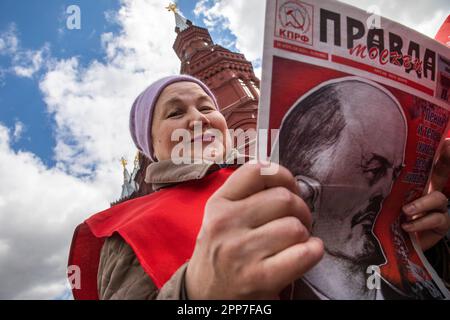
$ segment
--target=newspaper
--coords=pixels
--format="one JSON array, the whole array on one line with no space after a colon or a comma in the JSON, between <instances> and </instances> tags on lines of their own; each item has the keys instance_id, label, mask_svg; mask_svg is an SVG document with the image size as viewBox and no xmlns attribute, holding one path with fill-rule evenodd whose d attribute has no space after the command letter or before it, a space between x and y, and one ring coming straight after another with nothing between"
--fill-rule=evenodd
<instances>
[{"instance_id":1,"label":"newspaper","mask_svg":"<svg viewBox=\"0 0 450 320\"><path fill-rule=\"evenodd\" d=\"M449 130L450 70L450 49L442 44L400 24L336 1L326 0L267 0L261 97L258 129L268 134L258 140L258 153L291 169L302 191L302 196L310 207L314 220L313 234L323 240L326 248L323 260L301 279L322 299L448 299L450 294L427 261L415 240L400 227L404 220L402 207L428 192L430 172L440 146Z\"/></svg>"}]
</instances>

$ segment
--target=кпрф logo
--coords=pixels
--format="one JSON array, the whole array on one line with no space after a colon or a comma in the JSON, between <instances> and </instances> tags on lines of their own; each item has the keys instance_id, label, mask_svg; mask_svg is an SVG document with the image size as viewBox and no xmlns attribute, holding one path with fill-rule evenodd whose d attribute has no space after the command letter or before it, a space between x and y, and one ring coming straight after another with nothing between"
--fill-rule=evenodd
<instances>
[{"instance_id":1,"label":"\u043a\u043f\u0440\u0444 logo","mask_svg":"<svg viewBox=\"0 0 450 320\"><path fill-rule=\"evenodd\" d=\"M313 25L313 7L310 5L299 1L291 0L286 1L280 1L278 7L276 30L276 36L282 38L298 42L305 44L312 45Z\"/></svg>"}]
</instances>

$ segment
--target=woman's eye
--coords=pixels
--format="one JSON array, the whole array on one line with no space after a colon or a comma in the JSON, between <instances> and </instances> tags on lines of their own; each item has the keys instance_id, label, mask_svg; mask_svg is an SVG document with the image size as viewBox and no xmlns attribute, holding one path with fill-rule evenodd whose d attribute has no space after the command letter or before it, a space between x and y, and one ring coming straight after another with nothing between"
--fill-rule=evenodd
<instances>
[{"instance_id":1,"label":"woman's eye","mask_svg":"<svg viewBox=\"0 0 450 320\"><path fill-rule=\"evenodd\" d=\"M167 118L173 118L178 117L182 115L182 112L179 110L175 110L177 111L173 111L168 114Z\"/></svg>"},{"instance_id":2,"label":"woman's eye","mask_svg":"<svg viewBox=\"0 0 450 320\"><path fill-rule=\"evenodd\" d=\"M202 106L204 107L200 107L199 110L202 112L206 113L214 111L216 109L211 108L213 107L207 106Z\"/></svg>"}]
</instances>

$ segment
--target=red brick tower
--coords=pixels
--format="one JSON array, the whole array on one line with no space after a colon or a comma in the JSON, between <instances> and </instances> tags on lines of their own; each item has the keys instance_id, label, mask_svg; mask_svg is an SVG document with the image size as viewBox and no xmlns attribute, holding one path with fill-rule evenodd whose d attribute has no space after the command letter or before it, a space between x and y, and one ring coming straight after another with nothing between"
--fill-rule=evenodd
<instances>
[{"instance_id":1,"label":"red brick tower","mask_svg":"<svg viewBox=\"0 0 450 320\"><path fill-rule=\"evenodd\" d=\"M176 6L172 4L167 8L175 13L176 29L177 36L173 48L182 63L180 73L194 76L206 83L216 96L221 110L226 119L230 129L256 129L260 80L255 76L252 65L243 54L233 52L221 46L214 43L207 29L196 26L177 12Z\"/></svg>"}]
</instances>

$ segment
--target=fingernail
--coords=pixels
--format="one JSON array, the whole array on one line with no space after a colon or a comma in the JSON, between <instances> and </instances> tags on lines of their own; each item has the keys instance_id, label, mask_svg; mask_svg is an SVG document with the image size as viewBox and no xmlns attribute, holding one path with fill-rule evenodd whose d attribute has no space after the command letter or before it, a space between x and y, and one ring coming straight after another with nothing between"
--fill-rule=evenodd
<instances>
[{"instance_id":1,"label":"fingernail","mask_svg":"<svg viewBox=\"0 0 450 320\"><path fill-rule=\"evenodd\" d=\"M413 214L415 211L415 205L413 204L409 204L403 207L403 209L404 213L409 214Z\"/></svg>"},{"instance_id":2,"label":"fingernail","mask_svg":"<svg viewBox=\"0 0 450 320\"><path fill-rule=\"evenodd\" d=\"M402 228L406 230L407 230L407 231L412 229L412 225L408 223L404 223L403 225L402 223Z\"/></svg>"}]
</instances>

